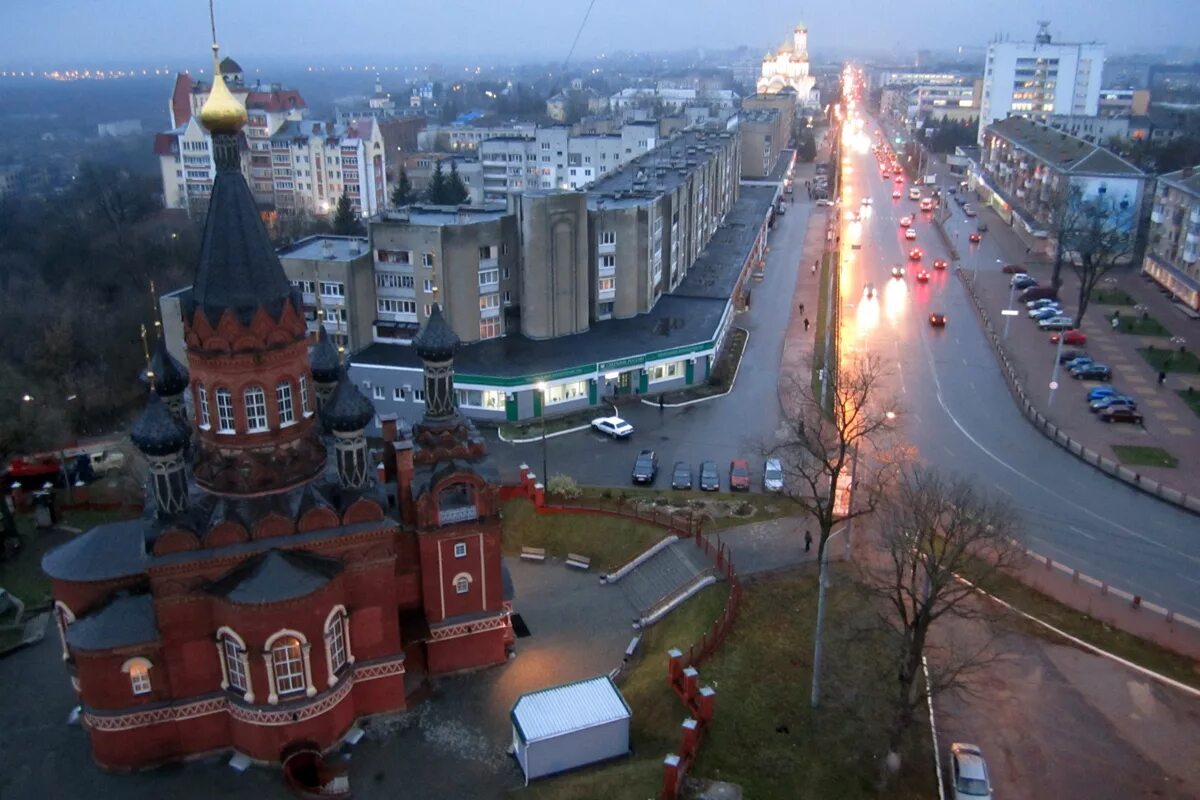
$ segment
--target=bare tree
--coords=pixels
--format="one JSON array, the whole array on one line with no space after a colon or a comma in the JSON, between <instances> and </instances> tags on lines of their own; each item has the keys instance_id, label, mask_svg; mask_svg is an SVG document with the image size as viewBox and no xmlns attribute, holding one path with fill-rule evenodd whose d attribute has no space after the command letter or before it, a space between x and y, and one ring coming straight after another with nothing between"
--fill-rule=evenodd
<instances>
[{"instance_id":1,"label":"bare tree","mask_svg":"<svg viewBox=\"0 0 1200 800\"><path fill-rule=\"evenodd\" d=\"M1055 288L1061 286L1061 268L1064 263L1070 264L1079 281L1078 309L1075 319L1076 327L1081 323L1090 302L1091 295L1103 277L1115 267L1131 258L1134 250L1136 230L1136 209L1129 198L1111 198L1102 192L1085 197L1079 185L1070 184L1056 196L1053 215L1056 244L1052 283Z\"/></svg>"},{"instance_id":2,"label":"bare tree","mask_svg":"<svg viewBox=\"0 0 1200 800\"><path fill-rule=\"evenodd\" d=\"M930 643L931 629L944 618L970 619L980 617L986 608L977 602L976 587L987 591L1002 571L1014 564L1022 551L1015 541L1014 518L1007 505L983 495L965 480L945 478L926 466L905 466L879 510L881 558L871 560L864 571L868 588L885 602L884 622L896 636L896 683L889 726L888 767L898 769L900 749L913 722L928 697L945 690L963 688L963 676L995 658L989 647L956 648L953 636L941 635L937 646ZM921 663L928 652L930 657L929 683L924 682Z\"/></svg>"}]
</instances>

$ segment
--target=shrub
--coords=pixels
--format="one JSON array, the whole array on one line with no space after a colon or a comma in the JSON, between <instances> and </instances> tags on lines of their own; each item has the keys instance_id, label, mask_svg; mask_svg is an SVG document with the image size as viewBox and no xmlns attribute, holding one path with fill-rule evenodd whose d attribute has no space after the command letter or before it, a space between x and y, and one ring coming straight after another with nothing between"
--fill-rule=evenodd
<instances>
[{"instance_id":1,"label":"shrub","mask_svg":"<svg viewBox=\"0 0 1200 800\"><path fill-rule=\"evenodd\" d=\"M663 506L668 505L669 499L663 496L659 496L654 499L654 504L658 506Z\"/></svg>"},{"instance_id":2,"label":"shrub","mask_svg":"<svg viewBox=\"0 0 1200 800\"><path fill-rule=\"evenodd\" d=\"M613 495L611 489L605 488L601 493L601 497L606 500L612 499Z\"/></svg>"},{"instance_id":3,"label":"shrub","mask_svg":"<svg viewBox=\"0 0 1200 800\"><path fill-rule=\"evenodd\" d=\"M558 473L550 478L547 485L547 489L549 493L567 500L574 500L581 496L582 492L577 483L573 478Z\"/></svg>"}]
</instances>

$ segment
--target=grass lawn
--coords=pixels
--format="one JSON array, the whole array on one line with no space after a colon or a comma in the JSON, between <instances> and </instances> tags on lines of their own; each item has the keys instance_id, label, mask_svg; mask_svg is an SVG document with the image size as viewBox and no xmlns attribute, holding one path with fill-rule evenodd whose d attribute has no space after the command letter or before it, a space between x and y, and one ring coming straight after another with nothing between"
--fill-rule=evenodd
<instances>
[{"instance_id":1,"label":"grass lawn","mask_svg":"<svg viewBox=\"0 0 1200 800\"><path fill-rule=\"evenodd\" d=\"M1171 332L1156 319L1152 317L1143 318L1126 315L1119 318L1119 323L1117 329L1121 333L1145 336L1164 337L1171 337Z\"/></svg>"},{"instance_id":2,"label":"grass lawn","mask_svg":"<svg viewBox=\"0 0 1200 800\"><path fill-rule=\"evenodd\" d=\"M629 503L639 500L664 501L656 504L666 510L667 506L677 507L692 506L699 513L707 513L713 518L705 530L722 529L801 513L801 509L785 497L758 493L741 493L664 490L635 487L616 489L600 487L581 487L582 494L578 502L589 505L609 506L615 508L625 507L632 512ZM660 476L664 470L660 464Z\"/></svg>"},{"instance_id":3,"label":"grass lawn","mask_svg":"<svg viewBox=\"0 0 1200 800\"><path fill-rule=\"evenodd\" d=\"M596 408L545 419L545 434L552 434L557 432L590 424L591 419L611 413L611 406L602 406ZM500 434L507 440L537 438L541 436L543 431L543 421L536 419L518 423L507 423L500 426Z\"/></svg>"},{"instance_id":4,"label":"grass lawn","mask_svg":"<svg viewBox=\"0 0 1200 800\"><path fill-rule=\"evenodd\" d=\"M508 555L519 555L522 546L543 547L553 556L564 557L570 552L590 556L595 572L610 571L622 565L651 546L666 534L663 530L650 524L597 514L537 514L530 501L514 498L503 505L503 552Z\"/></svg>"},{"instance_id":5,"label":"grass lawn","mask_svg":"<svg viewBox=\"0 0 1200 800\"><path fill-rule=\"evenodd\" d=\"M1160 371L1183 373L1200 373L1200 359L1189 350L1181 352L1176 349L1140 348L1138 351L1151 366Z\"/></svg>"},{"instance_id":6,"label":"grass lawn","mask_svg":"<svg viewBox=\"0 0 1200 800\"><path fill-rule=\"evenodd\" d=\"M1194 687L1200 688L1200 663L1113 627L1088 615L1060 603L1010 577L998 575L998 579L991 592L1019 609L1052 625L1075 637L1127 660ZM1066 643L1062 638L1039 626L1015 615L1008 615L999 618L1015 629L1061 644Z\"/></svg>"},{"instance_id":7,"label":"grass lawn","mask_svg":"<svg viewBox=\"0 0 1200 800\"><path fill-rule=\"evenodd\" d=\"M874 787L878 766L875 758L883 749L884 690L889 687L888 648L873 608L861 595L847 573L837 571L829 592L822 708L814 713L809 707L811 641L816 595L815 572L804 570L747 584L739 620L721 649L699 668L702 682L717 689L716 718L691 775L699 778L730 781L742 785L745 798L837 798L841 800L882 797L903 800L936 796L927 723L914 725L911 748L898 783L881 792ZM720 584L706 590L646 632L641 659L620 684L633 712L632 759L535 785L522 793L538 800L571 800L589 798L641 800L658 795L662 757L678 748L684 709L666 683L666 649L686 646L710 626L723 607L727 586Z\"/></svg>"},{"instance_id":8,"label":"grass lawn","mask_svg":"<svg viewBox=\"0 0 1200 800\"><path fill-rule=\"evenodd\" d=\"M1200 417L1200 391L1184 389L1176 392L1192 410L1196 414Z\"/></svg>"},{"instance_id":9,"label":"grass lawn","mask_svg":"<svg viewBox=\"0 0 1200 800\"><path fill-rule=\"evenodd\" d=\"M1131 306L1135 304L1134 298L1122 290L1118 289L1095 288L1092 292L1090 297L1091 301L1098 304L1109 305Z\"/></svg>"},{"instance_id":10,"label":"grass lawn","mask_svg":"<svg viewBox=\"0 0 1200 800\"><path fill-rule=\"evenodd\" d=\"M1178 463L1177 459L1167 451L1161 448L1149 446L1112 445L1113 449L1121 463L1130 466L1176 467Z\"/></svg>"},{"instance_id":11,"label":"grass lawn","mask_svg":"<svg viewBox=\"0 0 1200 800\"><path fill-rule=\"evenodd\" d=\"M49 605L51 598L50 580L42 571L40 565L42 557L48 551L73 538L73 534L57 530L44 530L35 528L31 516L20 516L18 520L18 528L24 540L24 547L14 560L0 562L0 586L22 599L26 605L27 611Z\"/></svg>"}]
</instances>

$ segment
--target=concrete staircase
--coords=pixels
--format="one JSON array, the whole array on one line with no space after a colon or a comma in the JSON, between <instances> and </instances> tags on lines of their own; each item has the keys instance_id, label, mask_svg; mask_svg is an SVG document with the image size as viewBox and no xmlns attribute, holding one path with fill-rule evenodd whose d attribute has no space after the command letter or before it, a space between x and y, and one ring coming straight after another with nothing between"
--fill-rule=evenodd
<instances>
[{"instance_id":1,"label":"concrete staircase","mask_svg":"<svg viewBox=\"0 0 1200 800\"><path fill-rule=\"evenodd\" d=\"M713 573L713 564L690 539L683 539L668 545L620 579L619 585L638 616L644 616L665 598L678 592L701 576Z\"/></svg>"}]
</instances>

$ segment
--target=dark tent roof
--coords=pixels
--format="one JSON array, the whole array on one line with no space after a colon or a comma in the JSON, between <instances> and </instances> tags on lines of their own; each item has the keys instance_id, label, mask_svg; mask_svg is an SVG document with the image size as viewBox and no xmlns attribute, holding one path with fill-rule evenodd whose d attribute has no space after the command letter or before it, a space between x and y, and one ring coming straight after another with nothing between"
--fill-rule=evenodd
<instances>
[{"instance_id":1,"label":"dark tent roof","mask_svg":"<svg viewBox=\"0 0 1200 800\"><path fill-rule=\"evenodd\" d=\"M340 561L301 551L283 551L274 549L244 563L224 577L210 585L209 589L212 593L238 604L261 604L279 602L305 596L325 586L344 567Z\"/></svg>"},{"instance_id":2,"label":"dark tent roof","mask_svg":"<svg viewBox=\"0 0 1200 800\"><path fill-rule=\"evenodd\" d=\"M158 639L159 633L157 627L153 601L149 595L143 594L133 595L120 594L102 607L78 619L67 627L66 640L72 648L89 651L104 650L152 642Z\"/></svg>"},{"instance_id":3,"label":"dark tent roof","mask_svg":"<svg viewBox=\"0 0 1200 800\"><path fill-rule=\"evenodd\" d=\"M442 314L439 304L435 303L429 316L423 328L413 340L413 346L420 357L425 360L434 361L446 361L453 357L461 342Z\"/></svg>"},{"instance_id":4,"label":"dark tent roof","mask_svg":"<svg viewBox=\"0 0 1200 800\"><path fill-rule=\"evenodd\" d=\"M189 382L189 376L185 367L169 353L164 339L160 338L157 343L150 365L154 375L154 387L158 395L166 397L177 395L187 389Z\"/></svg>"},{"instance_id":5,"label":"dark tent roof","mask_svg":"<svg viewBox=\"0 0 1200 800\"><path fill-rule=\"evenodd\" d=\"M151 394L145 409L132 426L130 433L132 441L142 453L152 456L163 456L183 450L189 439L188 433L180 422L157 394Z\"/></svg>"},{"instance_id":6,"label":"dark tent roof","mask_svg":"<svg viewBox=\"0 0 1200 800\"><path fill-rule=\"evenodd\" d=\"M230 57L226 57L219 63L219 70L222 75L226 75L234 73L242 73L244 71L240 64Z\"/></svg>"},{"instance_id":7,"label":"dark tent roof","mask_svg":"<svg viewBox=\"0 0 1200 800\"><path fill-rule=\"evenodd\" d=\"M330 430L345 433L361 431L371 422L375 413L374 405L359 390L343 371L332 394L320 411L321 418Z\"/></svg>"},{"instance_id":8,"label":"dark tent roof","mask_svg":"<svg viewBox=\"0 0 1200 800\"><path fill-rule=\"evenodd\" d=\"M331 383L337 381L340 373L340 365L337 351L322 324L317 330L317 341L311 349L309 357L311 370L314 381L321 383Z\"/></svg>"}]
</instances>

